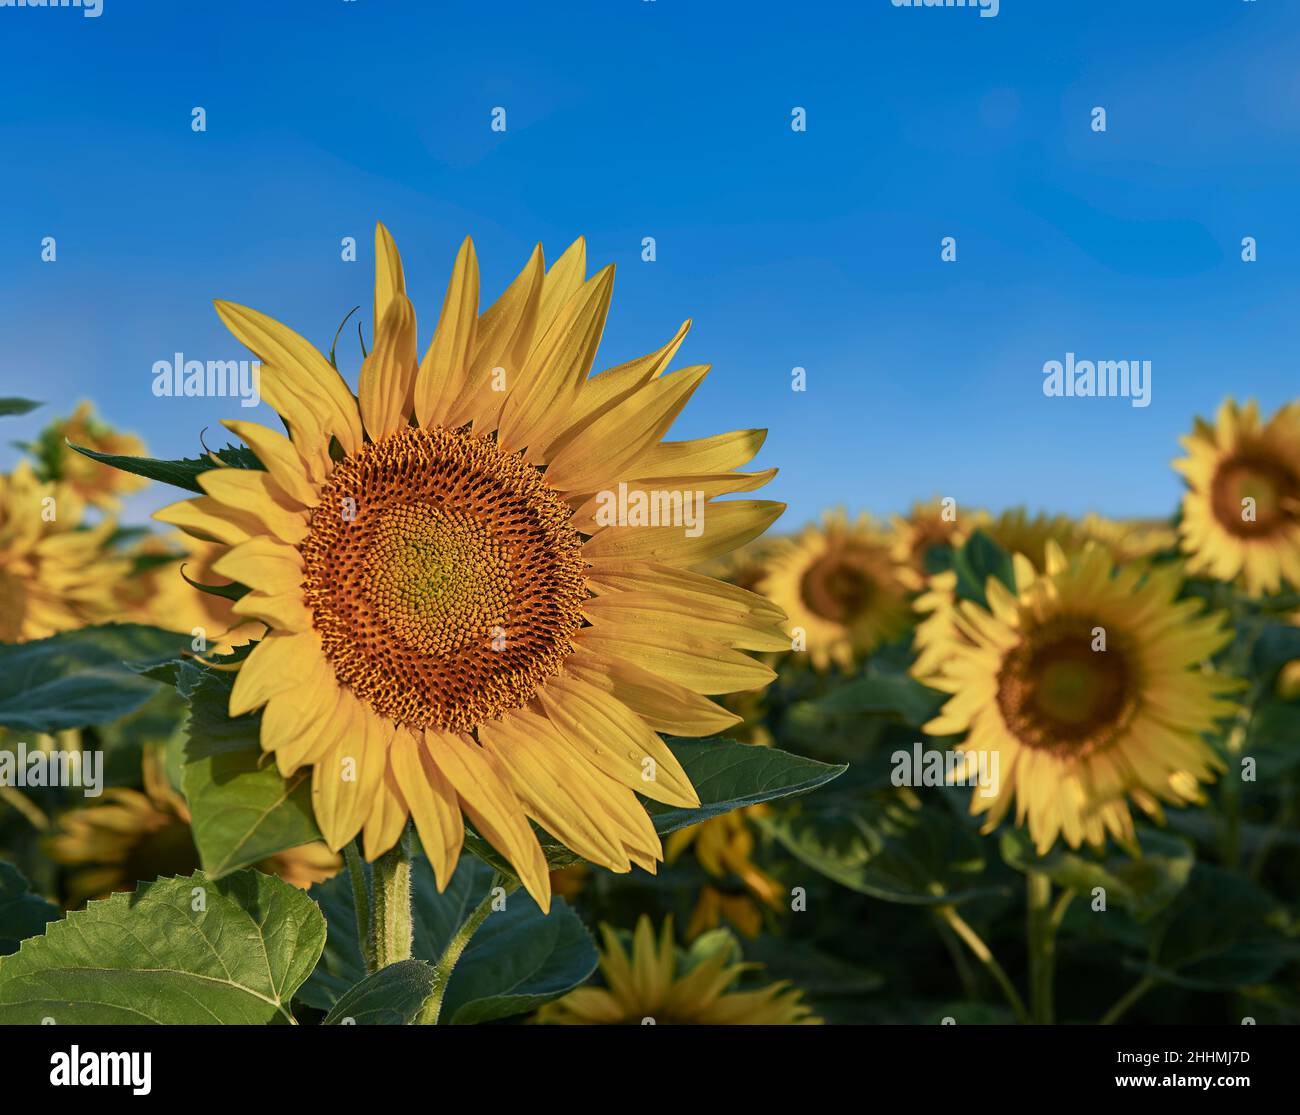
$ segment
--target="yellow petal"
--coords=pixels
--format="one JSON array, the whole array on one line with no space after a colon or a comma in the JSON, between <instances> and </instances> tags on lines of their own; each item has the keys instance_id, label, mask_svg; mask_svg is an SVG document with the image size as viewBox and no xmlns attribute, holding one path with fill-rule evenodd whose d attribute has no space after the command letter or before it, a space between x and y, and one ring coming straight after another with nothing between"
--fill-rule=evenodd
<instances>
[{"instance_id":1,"label":"yellow petal","mask_svg":"<svg viewBox=\"0 0 1300 1115\"><path fill-rule=\"evenodd\" d=\"M692 324L689 319L684 322L671 340L658 350L595 375L584 382L572 409L572 418L556 441L556 451L589 425L595 419L655 379L666 369L683 342Z\"/></svg>"},{"instance_id":2,"label":"yellow petal","mask_svg":"<svg viewBox=\"0 0 1300 1115\"><path fill-rule=\"evenodd\" d=\"M319 636L313 629L296 634L271 634L257 643L237 672L229 703L229 716L236 717L257 709L273 696L301 684L315 671L318 661L323 660L323 652Z\"/></svg>"},{"instance_id":3,"label":"yellow petal","mask_svg":"<svg viewBox=\"0 0 1300 1115\"><path fill-rule=\"evenodd\" d=\"M154 512L152 517L159 522L174 526L197 538L224 543L237 543L265 533L265 527L257 518L237 508L233 508L206 496L199 496L169 505Z\"/></svg>"},{"instance_id":4,"label":"yellow petal","mask_svg":"<svg viewBox=\"0 0 1300 1115\"><path fill-rule=\"evenodd\" d=\"M294 331L260 312L232 303L217 301L215 305L219 315L231 332L263 362L262 380L281 376L291 392L301 403L320 417L326 430L336 436L346 453L356 452L362 444L361 424L354 398L342 378L317 349Z\"/></svg>"},{"instance_id":5,"label":"yellow petal","mask_svg":"<svg viewBox=\"0 0 1300 1115\"><path fill-rule=\"evenodd\" d=\"M334 744L312 767L312 799L314 816L328 847L336 852L357 835L370 813L378 786L383 777L387 748L382 739L384 722L344 690L345 695L339 706L339 715L343 721Z\"/></svg>"},{"instance_id":6,"label":"yellow petal","mask_svg":"<svg viewBox=\"0 0 1300 1115\"><path fill-rule=\"evenodd\" d=\"M651 448L638 464L640 475L647 478L662 476L729 472L741 468L755 456L765 441L767 431L762 428L736 431L694 440L675 442L663 442Z\"/></svg>"},{"instance_id":7,"label":"yellow petal","mask_svg":"<svg viewBox=\"0 0 1300 1115\"><path fill-rule=\"evenodd\" d=\"M381 324L391 302L399 295L405 296L404 272L400 256L394 240L389 231L382 223L377 222L375 236L375 262L376 268L374 294L374 316L372 336L378 337Z\"/></svg>"},{"instance_id":8,"label":"yellow petal","mask_svg":"<svg viewBox=\"0 0 1300 1115\"><path fill-rule=\"evenodd\" d=\"M620 625L609 627L598 624L581 630L575 637L576 643L612 657L617 657L702 694L717 694L762 688L776 677L770 668L740 652L732 650L715 641L700 637L680 628L673 630L638 631Z\"/></svg>"},{"instance_id":9,"label":"yellow petal","mask_svg":"<svg viewBox=\"0 0 1300 1115\"><path fill-rule=\"evenodd\" d=\"M507 393L505 389L522 373L535 336L545 278L545 264L540 243L523 269L497 301L479 318L469 370L459 397L448 414L448 424L455 426L472 419L478 432L490 432L496 428ZM503 378L498 382L498 367Z\"/></svg>"},{"instance_id":10,"label":"yellow petal","mask_svg":"<svg viewBox=\"0 0 1300 1115\"><path fill-rule=\"evenodd\" d=\"M265 471L239 468L219 468L199 475L197 481L201 488L215 500L252 516L262 524L266 533L292 544L300 543L306 538L308 531L306 515L302 509L294 509L288 505L288 498Z\"/></svg>"},{"instance_id":11,"label":"yellow petal","mask_svg":"<svg viewBox=\"0 0 1300 1115\"><path fill-rule=\"evenodd\" d=\"M555 759L555 749L547 747L543 729L548 726L544 718L519 710L496 721L486 722L478 727L478 736L484 748L499 760L526 812L566 846L584 858L616 872L630 871L630 863L614 826L605 818L599 800L587 789L582 771ZM601 777L598 771L590 771L593 776Z\"/></svg>"},{"instance_id":12,"label":"yellow petal","mask_svg":"<svg viewBox=\"0 0 1300 1115\"><path fill-rule=\"evenodd\" d=\"M510 862L526 888L544 912L549 912L551 892L547 864L538 842L496 759L485 752L468 736L426 731L423 740L434 764L447 778L454 788L464 810L484 838Z\"/></svg>"},{"instance_id":13,"label":"yellow petal","mask_svg":"<svg viewBox=\"0 0 1300 1115\"><path fill-rule=\"evenodd\" d=\"M527 447L529 459L542 463L551 436L565 425L579 388L590 372L603 330L612 293L614 270L611 265L596 275L572 296L530 354L523 376L512 386L503 410L497 440L508 453Z\"/></svg>"},{"instance_id":14,"label":"yellow petal","mask_svg":"<svg viewBox=\"0 0 1300 1115\"><path fill-rule=\"evenodd\" d=\"M390 298L386 312L375 333L374 348L364 360L359 381L359 402L365 427L373 441L379 441L387 434L407 426L412 404L416 366L416 314L405 293L397 292Z\"/></svg>"},{"instance_id":15,"label":"yellow petal","mask_svg":"<svg viewBox=\"0 0 1300 1115\"><path fill-rule=\"evenodd\" d=\"M566 669L575 676L609 693L641 718L654 731L695 738L713 735L740 723L742 719L701 695L630 663L598 651L586 644L566 664Z\"/></svg>"},{"instance_id":16,"label":"yellow petal","mask_svg":"<svg viewBox=\"0 0 1300 1115\"><path fill-rule=\"evenodd\" d=\"M267 594L290 594L301 589L303 578L302 554L295 548L266 537L259 537L235 545L212 564L213 571L219 575Z\"/></svg>"},{"instance_id":17,"label":"yellow petal","mask_svg":"<svg viewBox=\"0 0 1300 1115\"><path fill-rule=\"evenodd\" d=\"M392 770L408 805L425 853L434 871L439 891L445 890L458 862L464 838L464 829L459 802L453 786L433 762L426 747L406 727L399 727L394 735L391 751Z\"/></svg>"},{"instance_id":18,"label":"yellow petal","mask_svg":"<svg viewBox=\"0 0 1300 1115\"><path fill-rule=\"evenodd\" d=\"M418 370L414 392L414 411L420 426L442 425L448 411L460 394L465 382L469 357L475 342L479 297L479 271L472 241L467 237L460 247L433 340Z\"/></svg>"},{"instance_id":19,"label":"yellow petal","mask_svg":"<svg viewBox=\"0 0 1300 1115\"><path fill-rule=\"evenodd\" d=\"M547 272L545 276L537 327L538 335L544 334L563 308L586 281L586 265L585 238L579 237L572 243Z\"/></svg>"},{"instance_id":20,"label":"yellow petal","mask_svg":"<svg viewBox=\"0 0 1300 1115\"><path fill-rule=\"evenodd\" d=\"M312 508L319 504L319 493L309 479L305 463L293 443L285 436L260 424L243 421L223 420L222 424L247 444L274 481L286 494L303 507Z\"/></svg>"},{"instance_id":21,"label":"yellow petal","mask_svg":"<svg viewBox=\"0 0 1300 1115\"><path fill-rule=\"evenodd\" d=\"M691 565L731 552L762 534L784 512L785 504L760 500L729 500L705 503L702 532L696 537L689 537L681 526L640 527L606 526L584 544L584 556L597 567L604 560L649 560L670 564Z\"/></svg>"},{"instance_id":22,"label":"yellow petal","mask_svg":"<svg viewBox=\"0 0 1300 1115\"><path fill-rule=\"evenodd\" d=\"M252 590L233 604L231 609L234 614L259 620L274 630L287 633L306 632L313 628L313 616L302 600L300 591L272 595Z\"/></svg>"},{"instance_id":23,"label":"yellow petal","mask_svg":"<svg viewBox=\"0 0 1300 1115\"><path fill-rule=\"evenodd\" d=\"M641 719L608 693L575 677L555 677L548 680L538 696L548 716L570 744L592 764L622 784L657 801L690 808L697 807L700 802L684 771L667 746Z\"/></svg>"},{"instance_id":24,"label":"yellow petal","mask_svg":"<svg viewBox=\"0 0 1300 1115\"><path fill-rule=\"evenodd\" d=\"M377 787L369 816L364 827L363 844L365 858L372 862L392 848L400 837L410 814L391 767L391 763L386 760L384 776Z\"/></svg>"},{"instance_id":25,"label":"yellow petal","mask_svg":"<svg viewBox=\"0 0 1300 1115\"><path fill-rule=\"evenodd\" d=\"M623 475L646 449L664 436L707 373L707 365L684 369L654 381L631 395L594 421L551 459L547 469L547 482L562 491L588 491Z\"/></svg>"}]
</instances>

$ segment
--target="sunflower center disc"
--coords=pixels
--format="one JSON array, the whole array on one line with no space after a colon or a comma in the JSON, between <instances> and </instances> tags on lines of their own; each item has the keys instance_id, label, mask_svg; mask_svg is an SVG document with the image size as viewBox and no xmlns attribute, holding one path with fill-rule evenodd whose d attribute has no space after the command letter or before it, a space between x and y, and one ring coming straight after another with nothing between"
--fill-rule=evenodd
<instances>
[{"instance_id":1,"label":"sunflower center disc","mask_svg":"<svg viewBox=\"0 0 1300 1115\"><path fill-rule=\"evenodd\" d=\"M866 556L847 552L842 554L820 558L809 567L801 579L801 594L807 607L816 615L833 622L847 625L867 608L876 593L876 582Z\"/></svg>"},{"instance_id":2,"label":"sunflower center disc","mask_svg":"<svg viewBox=\"0 0 1300 1115\"><path fill-rule=\"evenodd\" d=\"M1029 635L1024 642L1006 655L998 680L998 703L1008 727L1024 746L1072 755L1088 754L1108 744L1132 717L1136 690L1131 664L1123 649L1112 645L1105 650L1094 650L1094 629L1104 625L1084 619L1075 618L1059 621Z\"/></svg>"},{"instance_id":3,"label":"sunflower center disc","mask_svg":"<svg viewBox=\"0 0 1300 1115\"><path fill-rule=\"evenodd\" d=\"M526 703L569 654L587 594L580 538L569 524L570 509L533 466L499 450L492 439L457 430L409 429L398 432L342 461L325 487L304 544L305 598L337 678L382 716L412 726L464 731Z\"/></svg>"},{"instance_id":4,"label":"sunflower center disc","mask_svg":"<svg viewBox=\"0 0 1300 1115\"><path fill-rule=\"evenodd\" d=\"M1216 518L1228 532L1241 537L1255 537L1266 536L1296 520L1300 502L1300 479L1281 462L1274 459L1243 454L1223 462L1214 478L1211 496Z\"/></svg>"}]
</instances>

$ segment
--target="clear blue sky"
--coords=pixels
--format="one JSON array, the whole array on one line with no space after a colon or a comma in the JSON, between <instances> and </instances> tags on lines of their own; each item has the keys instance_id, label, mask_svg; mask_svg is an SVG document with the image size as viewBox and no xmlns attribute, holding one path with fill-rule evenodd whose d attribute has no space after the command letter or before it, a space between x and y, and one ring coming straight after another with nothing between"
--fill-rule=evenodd
<instances>
[{"instance_id":1,"label":"clear blue sky","mask_svg":"<svg viewBox=\"0 0 1300 1115\"><path fill-rule=\"evenodd\" d=\"M0 393L45 398L52 406L4 425L5 443L89 396L113 423L142 432L155 456L193 455L200 427L251 414L234 401L153 397L151 365L177 351L205 360L243 355L210 308L216 296L271 312L326 348L345 311L370 304L372 223L381 217L397 236L427 343L458 241L472 234L492 298L541 239L550 256L584 233L593 263L616 262L619 274L600 367L659 346L688 315L697 323L679 360L715 365L674 436L761 425L772 431L759 462L782 468L769 493L790 503L789 527L833 502L884 513L937 493L971 504L1127 514L1165 513L1175 504L1177 436L1230 391L1273 405L1300 393L1300 12L1291 0L1003 0L997 19L964 10L898 10L887 0L789 3L640 0L410 2L349 0L106 0L100 19L72 10L0 9ZM1153 404L1043 397L1042 364L1074 350L1081 357L1152 360ZM342 263L338 242L350 234L363 246L360 263ZM173 497L158 489L132 501L135 516ZM1240 262L1240 238L1258 237L1260 262ZM939 261L942 237L958 238L958 263ZM808 369L807 393L789 391L793 366ZM58 263L40 261L44 236L57 237ZM640 261L641 237L657 238L657 262ZM1089 113L1105 106L1109 131L1094 135ZM489 130L493 107L507 108L507 133ZM807 109L807 133L790 130L792 107ZM208 132L191 131L192 107L207 109ZM355 377L356 338L340 349Z\"/></svg>"}]
</instances>

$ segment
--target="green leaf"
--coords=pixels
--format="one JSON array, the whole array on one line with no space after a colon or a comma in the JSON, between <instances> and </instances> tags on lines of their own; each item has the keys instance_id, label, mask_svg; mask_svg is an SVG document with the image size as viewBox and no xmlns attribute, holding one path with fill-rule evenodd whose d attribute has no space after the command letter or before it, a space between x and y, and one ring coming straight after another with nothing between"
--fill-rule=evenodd
<instances>
[{"instance_id":1,"label":"green leaf","mask_svg":"<svg viewBox=\"0 0 1300 1115\"><path fill-rule=\"evenodd\" d=\"M21 416L43 405L44 403L15 397L0 398L0 417Z\"/></svg>"},{"instance_id":2,"label":"green leaf","mask_svg":"<svg viewBox=\"0 0 1300 1115\"><path fill-rule=\"evenodd\" d=\"M838 716L883 715L896 717L909 726L918 727L932 719L949 696L924 685L909 676L900 674L867 676L843 684L813 705L819 712Z\"/></svg>"},{"instance_id":3,"label":"green leaf","mask_svg":"<svg viewBox=\"0 0 1300 1115\"><path fill-rule=\"evenodd\" d=\"M1278 908L1270 896L1244 876L1204 864L1197 864L1185 889L1156 923L1157 935L1148 963L1131 965L1163 982L1198 990L1225 990L1266 982L1289 961L1300 960L1300 942L1284 938L1272 924Z\"/></svg>"},{"instance_id":4,"label":"green leaf","mask_svg":"<svg viewBox=\"0 0 1300 1115\"><path fill-rule=\"evenodd\" d=\"M258 862L279 851L321 839L312 808L310 768L303 768L287 779L281 775L272 758L259 748L261 714L230 718L227 712L234 674L210 670L186 661L178 665L178 686L190 701L188 736L181 776L182 790L190 809L192 835L204 868L214 880Z\"/></svg>"},{"instance_id":5,"label":"green leaf","mask_svg":"<svg viewBox=\"0 0 1300 1115\"><path fill-rule=\"evenodd\" d=\"M0 860L0 956L5 956L17 950L21 941L41 933L47 922L59 918L59 910L51 903L30 891L27 881L17 868L6 862Z\"/></svg>"},{"instance_id":6,"label":"green leaf","mask_svg":"<svg viewBox=\"0 0 1300 1115\"><path fill-rule=\"evenodd\" d=\"M679 809L648 801L647 807L657 832L663 835L739 808L807 793L832 781L847 769L846 765L827 764L773 748L740 743L730 740L667 738L665 742L683 767L702 802L699 809Z\"/></svg>"},{"instance_id":7,"label":"green leaf","mask_svg":"<svg viewBox=\"0 0 1300 1115\"><path fill-rule=\"evenodd\" d=\"M989 536L977 529L962 548L954 554L953 567L957 574L957 595L959 599L972 600L987 608L986 587L989 577L995 577L1012 592L1015 592L1014 568L1011 555Z\"/></svg>"},{"instance_id":8,"label":"green leaf","mask_svg":"<svg viewBox=\"0 0 1300 1115\"><path fill-rule=\"evenodd\" d=\"M555 899L548 917L521 891L505 898L505 908L491 913L470 942L453 973L443 1003L441 1023L478 1023L525 1013L581 984L595 968L597 959L594 945L579 918L562 899ZM487 893L494 872L471 857L463 856L445 893L439 894L428 860L421 855L412 858L413 959L435 963L461 924ZM329 923L329 936L320 964L301 991L303 1001L320 1009L330 1009L366 977L347 872L311 889Z\"/></svg>"},{"instance_id":9,"label":"green leaf","mask_svg":"<svg viewBox=\"0 0 1300 1115\"><path fill-rule=\"evenodd\" d=\"M48 1017L58 1024L259 1024L292 1022L289 1000L318 960L327 930L319 910L306 894L272 876L251 871L218 882L198 872L187 878L166 878L142 885L132 894L118 893L50 924L43 936L26 940L16 954L0 959L0 1024L38 1024Z\"/></svg>"},{"instance_id":10,"label":"green leaf","mask_svg":"<svg viewBox=\"0 0 1300 1115\"><path fill-rule=\"evenodd\" d=\"M831 781L848 769L845 765L826 764L772 748L739 743L733 740L668 738L664 741L684 768L702 803L698 809L677 808L642 799L660 836L742 807L809 792ZM512 866L468 824L465 831L465 848L510 879L516 878ZM581 862L581 858L534 825L549 866L559 868Z\"/></svg>"},{"instance_id":11,"label":"green leaf","mask_svg":"<svg viewBox=\"0 0 1300 1115\"><path fill-rule=\"evenodd\" d=\"M941 807L911 808L893 797L885 801L848 802L802 813L764 817L756 823L803 863L843 886L885 901L916 905L954 905L982 897L1005 894L1003 887L982 883L981 876L986 864L979 839Z\"/></svg>"},{"instance_id":12,"label":"green leaf","mask_svg":"<svg viewBox=\"0 0 1300 1115\"><path fill-rule=\"evenodd\" d=\"M210 457L167 461L148 458L104 453L70 443L69 447L89 458L122 471L198 493L203 492L197 481L198 475L219 467ZM253 453L247 448L229 445L214 453L226 465L239 468L260 470L262 466Z\"/></svg>"},{"instance_id":13,"label":"green leaf","mask_svg":"<svg viewBox=\"0 0 1300 1115\"><path fill-rule=\"evenodd\" d=\"M423 960L410 959L393 964L367 977L342 995L324 1020L324 1025L409 1025L415 1022L433 987L435 968Z\"/></svg>"},{"instance_id":14,"label":"green leaf","mask_svg":"<svg viewBox=\"0 0 1300 1115\"><path fill-rule=\"evenodd\" d=\"M169 660L188 645L188 636L138 624L114 624L84 628L21 644L0 644L0 727L22 732L52 732L109 723L136 710L158 690L155 682L131 667L143 667Z\"/></svg>"},{"instance_id":15,"label":"green leaf","mask_svg":"<svg viewBox=\"0 0 1300 1115\"><path fill-rule=\"evenodd\" d=\"M1002 833L1000 843L1003 860L1019 872L1042 871L1058 886L1075 890L1087 898L1095 887L1105 888L1107 904L1126 908L1140 923L1149 920L1170 903L1188 882L1195 862L1194 852L1186 842L1167 834L1144 830L1140 835L1142 855L1135 858L1119 850L1100 858L1071 850L1058 843L1045 857L1036 855L1028 834L1021 828L1009 828Z\"/></svg>"}]
</instances>

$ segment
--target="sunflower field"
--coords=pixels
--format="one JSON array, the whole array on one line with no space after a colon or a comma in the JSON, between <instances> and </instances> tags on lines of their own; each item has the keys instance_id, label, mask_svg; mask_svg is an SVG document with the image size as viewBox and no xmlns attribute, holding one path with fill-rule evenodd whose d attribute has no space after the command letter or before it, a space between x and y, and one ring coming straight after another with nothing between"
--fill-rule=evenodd
<instances>
[{"instance_id":1,"label":"sunflower field","mask_svg":"<svg viewBox=\"0 0 1300 1115\"><path fill-rule=\"evenodd\" d=\"M841 507L808 524L786 523L781 505L754 496L776 470L747 470L765 435L749 428L681 441L667 435L708 369L676 362L690 323L644 357L592 374L611 298L612 268L590 271L581 239L551 259L539 248L495 301L481 299L474 243L460 246L435 328L419 328L396 242L378 226L373 313L355 361L246 306L219 301L220 320L261 365L261 390L283 428L230 419L226 445L199 438L192 458L161 461L85 403L50 421L0 487L0 1023L565 1025L1290 1023L1300 1011L1300 401L1271 413L1230 398L1168 449L1186 494L1164 517L1132 522L964 506L939 493L886 523ZM176 491L150 529L120 524L121 498L150 484ZM0 414L27 414L38 404L8 397Z\"/></svg>"}]
</instances>

